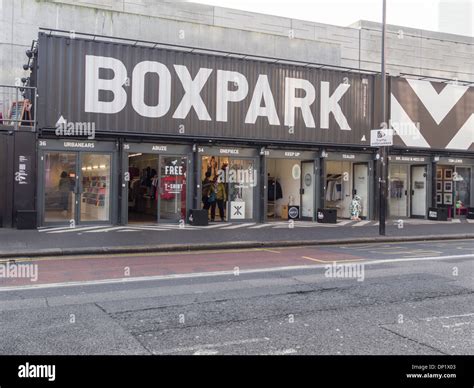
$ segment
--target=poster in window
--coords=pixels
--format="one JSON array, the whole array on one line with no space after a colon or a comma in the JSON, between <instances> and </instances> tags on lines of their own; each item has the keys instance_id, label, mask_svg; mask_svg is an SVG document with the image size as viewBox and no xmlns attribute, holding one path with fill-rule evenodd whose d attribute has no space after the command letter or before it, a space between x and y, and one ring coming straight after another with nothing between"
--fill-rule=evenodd
<instances>
[{"instance_id":1,"label":"poster in window","mask_svg":"<svg viewBox=\"0 0 474 388\"><path fill-rule=\"evenodd\" d=\"M453 201L452 203L452 193L444 193L444 204L447 205L452 205Z\"/></svg>"},{"instance_id":2,"label":"poster in window","mask_svg":"<svg viewBox=\"0 0 474 388\"><path fill-rule=\"evenodd\" d=\"M442 191L447 192L452 192L453 187L452 186L452 181L445 181L444 184L444 190Z\"/></svg>"},{"instance_id":3,"label":"poster in window","mask_svg":"<svg viewBox=\"0 0 474 388\"><path fill-rule=\"evenodd\" d=\"M440 178L441 180L443 176L442 172L442 169L437 169L436 175L436 179L440 180Z\"/></svg>"},{"instance_id":4,"label":"poster in window","mask_svg":"<svg viewBox=\"0 0 474 388\"><path fill-rule=\"evenodd\" d=\"M453 170L451 169L445 169L444 172L444 179L447 180L452 180L453 172Z\"/></svg>"},{"instance_id":5,"label":"poster in window","mask_svg":"<svg viewBox=\"0 0 474 388\"><path fill-rule=\"evenodd\" d=\"M443 194L439 193L437 194L436 195L436 203L438 204L442 204L442 195Z\"/></svg>"},{"instance_id":6,"label":"poster in window","mask_svg":"<svg viewBox=\"0 0 474 388\"><path fill-rule=\"evenodd\" d=\"M436 192L438 193L444 191L442 190L443 188L442 181L438 180L437 182L436 180Z\"/></svg>"}]
</instances>

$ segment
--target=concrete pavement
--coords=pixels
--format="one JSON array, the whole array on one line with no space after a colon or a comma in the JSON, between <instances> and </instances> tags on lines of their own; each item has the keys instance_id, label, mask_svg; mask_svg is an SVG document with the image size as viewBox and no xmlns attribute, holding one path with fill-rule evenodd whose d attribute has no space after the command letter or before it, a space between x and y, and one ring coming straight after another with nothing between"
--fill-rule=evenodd
<instances>
[{"instance_id":1,"label":"concrete pavement","mask_svg":"<svg viewBox=\"0 0 474 388\"><path fill-rule=\"evenodd\" d=\"M341 221L337 224L322 224L311 222L287 222L260 224L254 223L215 223L205 227L186 226L182 228L175 224L113 226L107 225L86 226L74 228L62 227L43 228L38 230L28 230L0 229L0 257L10 257L104 253L119 253L206 249L238 248L282 246L294 246L304 244L336 244L350 242L369 242L375 239L382 241L398 241L406 239L467 238L474 238L474 223L457 219L450 222L439 222L411 219L402 221L394 220L388 222L386 237L381 239L378 235L378 224L373 221L363 221L358 223L347 220Z\"/></svg>"}]
</instances>

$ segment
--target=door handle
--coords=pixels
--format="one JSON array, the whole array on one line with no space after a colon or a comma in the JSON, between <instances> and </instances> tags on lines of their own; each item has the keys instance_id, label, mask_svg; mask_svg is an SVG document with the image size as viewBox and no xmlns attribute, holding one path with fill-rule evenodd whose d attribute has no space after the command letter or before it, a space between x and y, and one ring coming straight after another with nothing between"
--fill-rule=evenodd
<instances>
[{"instance_id":1,"label":"door handle","mask_svg":"<svg viewBox=\"0 0 474 388\"><path fill-rule=\"evenodd\" d=\"M409 195L408 194L406 189L405 192L405 196Z\"/></svg>"}]
</instances>

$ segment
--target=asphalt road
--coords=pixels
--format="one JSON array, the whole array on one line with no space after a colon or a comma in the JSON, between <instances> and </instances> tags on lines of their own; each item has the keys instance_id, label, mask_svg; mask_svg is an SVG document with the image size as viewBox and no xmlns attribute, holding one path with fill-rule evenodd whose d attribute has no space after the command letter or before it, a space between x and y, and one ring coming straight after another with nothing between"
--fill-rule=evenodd
<instances>
[{"instance_id":1,"label":"asphalt road","mask_svg":"<svg viewBox=\"0 0 474 388\"><path fill-rule=\"evenodd\" d=\"M419 354L473 354L474 297L474 241L440 241L423 243L344 245L336 247L308 247L266 250L248 250L217 252L196 252L187 255L177 254L132 257L120 255L100 259L92 257L69 258L70 278L57 258L46 258L41 261L49 264L49 277L34 286L16 286L4 281L0 286L1 354ZM335 262L355 270L350 277L330 277L326 266ZM123 270L124 260L131 265L131 277L111 277L104 264L107 259L109 267ZM88 264L90 275L74 280L74 273ZM55 264L62 275L52 276Z\"/></svg>"}]
</instances>

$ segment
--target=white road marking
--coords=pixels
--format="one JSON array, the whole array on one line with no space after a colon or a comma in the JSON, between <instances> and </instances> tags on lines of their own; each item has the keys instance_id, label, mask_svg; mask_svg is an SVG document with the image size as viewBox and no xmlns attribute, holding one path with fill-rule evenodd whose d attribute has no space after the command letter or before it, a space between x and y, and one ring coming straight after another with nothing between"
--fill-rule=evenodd
<instances>
[{"instance_id":1,"label":"white road marking","mask_svg":"<svg viewBox=\"0 0 474 388\"><path fill-rule=\"evenodd\" d=\"M104 228L103 224L102 226L96 226L84 227L70 228L66 228L62 230L57 230L49 232L46 233L54 234L67 233L76 232L76 233L84 231L96 229L100 229Z\"/></svg>"},{"instance_id":2,"label":"white road marking","mask_svg":"<svg viewBox=\"0 0 474 388\"><path fill-rule=\"evenodd\" d=\"M231 223L226 223L222 222L224 223L215 224L211 224L207 226L203 226L200 228L206 229L221 228L219 227L229 226L233 224ZM197 228L199 227L191 226L193 228Z\"/></svg>"},{"instance_id":3,"label":"white road marking","mask_svg":"<svg viewBox=\"0 0 474 388\"><path fill-rule=\"evenodd\" d=\"M372 222L371 220L366 220L364 221L359 221L352 225L351 226L353 227L357 227L364 226Z\"/></svg>"},{"instance_id":4,"label":"white road marking","mask_svg":"<svg viewBox=\"0 0 474 388\"><path fill-rule=\"evenodd\" d=\"M295 354L298 352L294 349L293 349L289 348L291 349L286 349L282 350L272 351L268 353L265 354L269 355L282 355Z\"/></svg>"},{"instance_id":5,"label":"white road marking","mask_svg":"<svg viewBox=\"0 0 474 388\"><path fill-rule=\"evenodd\" d=\"M337 224L339 226L343 226L348 224L354 222L353 220L340 220L342 221L338 221Z\"/></svg>"},{"instance_id":6,"label":"white road marking","mask_svg":"<svg viewBox=\"0 0 474 388\"><path fill-rule=\"evenodd\" d=\"M258 224L254 226L250 226L249 229L258 229L268 227L273 227L277 225L281 225L281 223L272 222L270 223L266 223Z\"/></svg>"},{"instance_id":7,"label":"white road marking","mask_svg":"<svg viewBox=\"0 0 474 388\"><path fill-rule=\"evenodd\" d=\"M474 316L474 313L467 313L465 314L461 314L446 316L436 316L425 318L423 319L425 320L429 322L429 321L439 319L445 319L456 318L460 318Z\"/></svg>"},{"instance_id":8,"label":"white road marking","mask_svg":"<svg viewBox=\"0 0 474 388\"><path fill-rule=\"evenodd\" d=\"M154 276L132 277L124 278L83 281L30 285L11 287L0 287L0 291L13 291L50 288L106 284L151 281L177 279L200 278L205 277L234 275L234 270L228 271L219 271L184 274L158 275ZM439 256L431 257L412 258L394 259L369 260L357 262L360 264L369 265L402 262L406 262L438 260L456 260L462 258L474 258L474 254L466 254L462 255ZM324 264L302 265L263 268L246 270L240 270L238 274L249 274L298 270L308 269L323 268L330 263Z\"/></svg>"},{"instance_id":9,"label":"white road marking","mask_svg":"<svg viewBox=\"0 0 474 388\"><path fill-rule=\"evenodd\" d=\"M113 231L124 229L124 227L122 226L117 226L115 227L105 228L101 229L89 230L83 232L85 233L97 233Z\"/></svg>"},{"instance_id":10,"label":"white road marking","mask_svg":"<svg viewBox=\"0 0 474 388\"><path fill-rule=\"evenodd\" d=\"M132 229L138 231L168 231L171 229L165 229L157 227L141 227L136 226L132 227L127 227L127 229Z\"/></svg>"},{"instance_id":11,"label":"white road marking","mask_svg":"<svg viewBox=\"0 0 474 388\"><path fill-rule=\"evenodd\" d=\"M218 350L204 349L203 350L199 350L193 353L193 355L214 355L218 354Z\"/></svg>"},{"instance_id":12,"label":"white road marking","mask_svg":"<svg viewBox=\"0 0 474 388\"><path fill-rule=\"evenodd\" d=\"M240 340L220 342L221 343L209 344L198 345L187 347L179 347L166 350L158 352L153 352L154 355L164 355L173 353L192 352L204 352L207 349L213 350L213 348L225 347L230 346L241 345L269 341L270 339L266 337L261 338L253 338ZM199 354L205 354L201 353Z\"/></svg>"},{"instance_id":13,"label":"white road marking","mask_svg":"<svg viewBox=\"0 0 474 388\"><path fill-rule=\"evenodd\" d=\"M242 228L254 225L257 223L244 223L242 224L238 224L226 227L221 228L222 230L226 230Z\"/></svg>"}]
</instances>

